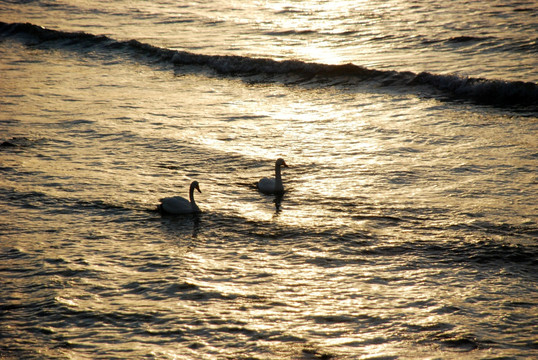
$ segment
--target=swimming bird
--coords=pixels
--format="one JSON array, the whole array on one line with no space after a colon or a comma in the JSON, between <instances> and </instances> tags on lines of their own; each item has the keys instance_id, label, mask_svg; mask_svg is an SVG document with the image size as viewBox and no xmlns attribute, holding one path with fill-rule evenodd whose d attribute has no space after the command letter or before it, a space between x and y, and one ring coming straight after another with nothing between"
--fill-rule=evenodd
<instances>
[{"instance_id":1,"label":"swimming bird","mask_svg":"<svg viewBox=\"0 0 538 360\"><path fill-rule=\"evenodd\" d=\"M276 159L275 168L275 178L269 178L265 177L260 180L257 184L257 188L262 192L266 194L282 194L284 191L281 175L281 166L288 167L288 166L282 158Z\"/></svg>"},{"instance_id":2,"label":"swimming bird","mask_svg":"<svg viewBox=\"0 0 538 360\"><path fill-rule=\"evenodd\" d=\"M201 212L199 208L196 204L194 198L194 189L201 193L198 181L193 181L190 186L189 195L190 201L180 196L168 197L161 199L161 203L158 207L159 211L165 213L178 215L181 214L188 214L197 213Z\"/></svg>"}]
</instances>

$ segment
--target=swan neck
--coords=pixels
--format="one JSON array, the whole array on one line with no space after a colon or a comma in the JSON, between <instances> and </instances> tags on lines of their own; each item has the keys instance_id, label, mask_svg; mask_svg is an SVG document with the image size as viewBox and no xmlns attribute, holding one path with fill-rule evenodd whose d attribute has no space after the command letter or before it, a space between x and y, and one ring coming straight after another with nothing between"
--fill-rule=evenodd
<instances>
[{"instance_id":1,"label":"swan neck","mask_svg":"<svg viewBox=\"0 0 538 360\"><path fill-rule=\"evenodd\" d=\"M283 192L283 184L281 176L281 168L279 165L275 165L275 193L276 191L278 193Z\"/></svg>"},{"instance_id":2,"label":"swan neck","mask_svg":"<svg viewBox=\"0 0 538 360\"><path fill-rule=\"evenodd\" d=\"M196 206L194 198L194 192L195 188L194 185L192 185L190 186L189 195L189 201L190 199L191 206L195 207Z\"/></svg>"},{"instance_id":3,"label":"swan neck","mask_svg":"<svg viewBox=\"0 0 538 360\"><path fill-rule=\"evenodd\" d=\"M275 178L277 181L281 181L281 167L279 165L275 165Z\"/></svg>"}]
</instances>

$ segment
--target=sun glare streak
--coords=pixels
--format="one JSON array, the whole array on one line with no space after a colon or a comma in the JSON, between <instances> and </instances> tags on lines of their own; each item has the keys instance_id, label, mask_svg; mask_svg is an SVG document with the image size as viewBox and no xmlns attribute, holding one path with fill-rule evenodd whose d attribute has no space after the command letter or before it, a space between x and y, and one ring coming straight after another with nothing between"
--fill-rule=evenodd
<instances>
[{"instance_id":1,"label":"sun glare streak","mask_svg":"<svg viewBox=\"0 0 538 360\"><path fill-rule=\"evenodd\" d=\"M329 42L317 42L315 43L309 43L305 46L301 47L298 52L299 56L309 59L314 62L326 64L335 65L341 64L345 62L345 59L337 52L333 49L331 49Z\"/></svg>"}]
</instances>

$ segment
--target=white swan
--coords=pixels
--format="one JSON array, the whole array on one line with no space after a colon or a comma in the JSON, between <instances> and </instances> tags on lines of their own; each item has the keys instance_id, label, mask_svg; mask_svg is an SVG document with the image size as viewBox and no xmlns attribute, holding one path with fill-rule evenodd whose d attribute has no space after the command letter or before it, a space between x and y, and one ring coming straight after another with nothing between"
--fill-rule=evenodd
<instances>
[{"instance_id":1,"label":"white swan","mask_svg":"<svg viewBox=\"0 0 538 360\"><path fill-rule=\"evenodd\" d=\"M194 198L194 189L201 193L198 181L193 181L190 186L189 195L190 201L180 196L168 197L161 199L161 204L157 207L161 212L166 213L179 215L180 214L184 214L199 213L200 211L199 207L196 204Z\"/></svg>"},{"instance_id":2,"label":"white swan","mask_svg":"<svg viewBox=\"0 0 538 360\"><path fill-rule=\"evenodd\" d=\"M275 168L275 178L269 178L263 177L257 184L257 188L262 192L268 194L282 194L284 191L281 175L281 166L288 167L288 166L282 158L276 159Z\"/></svg>"}]
</instances>

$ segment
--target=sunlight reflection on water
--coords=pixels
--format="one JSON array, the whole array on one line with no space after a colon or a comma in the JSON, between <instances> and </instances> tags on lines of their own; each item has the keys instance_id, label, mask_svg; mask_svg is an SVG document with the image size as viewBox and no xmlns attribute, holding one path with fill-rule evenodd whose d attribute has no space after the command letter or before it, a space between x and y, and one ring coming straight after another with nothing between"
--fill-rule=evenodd
<instances>
[{"instance_id":1,"label":"sunlight reflection on water","mask_svg":"<svg viewBox=\"0 0 538 360\"><path fill-rule=\"evenodd\" d=\"M148 65L93 59L98 65L67 53L34 50L22 53L32 62L6 72L7 93L21 97L2 108L16 121L3 123L10 137L27 137L25 144L2 149L2 220L5 291L10 302L7 320L14 329L23 315L30 330L36 328L40 339L69 345L64 352L72 356L119 351L119 357L142 357L151 352L168 356L233 357L248 352L269 358L313 355L396 357L402 353L424 357L444 347L459 351L475 349L480 357L491 347L511 347L507 354L528 353L532 345L534 264L534 250L516 245L524 239L535 240L535 122L489 109L479 117L471 106L427 99L394 90L334 88L317 90L274 83L254 85L235 79L209 77L202 74L176 76ZM165 217L154 211L160 197L186 194L190 180L199 180L203 192L195 196L204 213L197 217ZM262 177L272 175L276 156L283 156L290 167L282 171L286 192L277 208L274 197L260 194L253 185ZM528 345L513 345L513 337L522 337Z\"/></svg>"}]
</instances>

